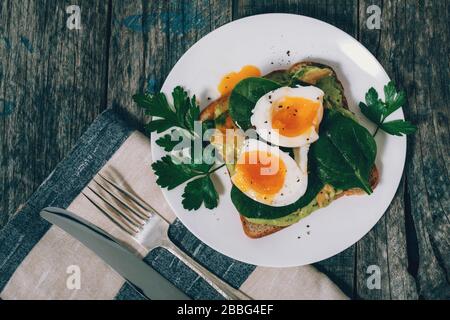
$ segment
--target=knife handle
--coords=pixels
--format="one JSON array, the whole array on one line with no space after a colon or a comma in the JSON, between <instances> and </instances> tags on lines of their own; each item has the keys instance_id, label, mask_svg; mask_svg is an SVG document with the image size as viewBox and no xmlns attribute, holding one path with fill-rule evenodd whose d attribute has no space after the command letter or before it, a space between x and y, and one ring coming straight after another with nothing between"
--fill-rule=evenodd
<instances>
[{"instance_id":1,"label":"knife handle","mask_svg":"<svg viewBox=\"0 0 450 320\"><path fill-rule=\"evenodd\" d=\"M234 288L214 274L201 265L183 251L178 247L169 239L165 240L160 246L167 250L179 259L196 273L220 294L227 300L253 300L241 291Z\"/></svg>"}]
</instances>

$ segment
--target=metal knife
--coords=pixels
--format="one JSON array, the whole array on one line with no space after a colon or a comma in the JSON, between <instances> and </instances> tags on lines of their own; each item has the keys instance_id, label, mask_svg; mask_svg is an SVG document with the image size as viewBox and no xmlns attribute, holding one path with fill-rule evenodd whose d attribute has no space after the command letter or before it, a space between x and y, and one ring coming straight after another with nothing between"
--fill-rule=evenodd
<instances>
[{"instance_id":1,"label":"metal knife","mask_svg":"<svg viewBox=\"0 0 450 320\"><path fill-rule=\"evenodd\" d=\"M42 210L40 214L44 219L64 230L78 240L95 253L122 276L128 282L147 298L155 300L186 300L190 299L186 294L181 291L149 265L127 249L117 240L96 226L68 211L63 209L50 207Z\"/></svg>"}]
</instances>

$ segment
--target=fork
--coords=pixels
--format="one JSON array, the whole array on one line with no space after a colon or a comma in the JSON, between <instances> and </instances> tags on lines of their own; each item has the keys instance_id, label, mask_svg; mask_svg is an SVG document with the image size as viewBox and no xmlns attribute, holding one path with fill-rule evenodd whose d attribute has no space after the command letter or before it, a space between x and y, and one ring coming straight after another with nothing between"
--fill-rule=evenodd
<instances>
[{"instance_id":1,"label":"fork","mask_svg":"<svg viewBox=\"0 0 450 320\"><path fill-rule=\"evenodd\" d=\"M234 288L201 265L183 251L171 241L168 235L168 230L170 226L170 222L147 203L135 195L126 190L118 184L100 173L96 173L98 174L93 178L93 182L109 195L109 199L104 193L97 190L90 185L87 186L89 190L99 198L102 202L87 194L83 191L82 193L87 199L120 228L127 233L136 238L143 229L144 225L150 230L149 234L146 238L146 245L150 251L158 247L166 249L195 272L227 300L252 300L246 294Z\"/></svg>"}]
</instances>

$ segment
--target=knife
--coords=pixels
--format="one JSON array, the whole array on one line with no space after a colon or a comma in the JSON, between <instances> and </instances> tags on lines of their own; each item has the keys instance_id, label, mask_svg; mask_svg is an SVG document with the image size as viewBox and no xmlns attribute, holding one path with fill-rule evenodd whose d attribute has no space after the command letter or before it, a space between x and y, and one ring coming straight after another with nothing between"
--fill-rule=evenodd
<instances>
[{"instance_id":1,"label":"knife","mask_svg":"<svg viewBox=\"0 0 450 320\"><path fill-rule=\"evenodd\" d=\"M186 300L190 299L186 294L181 291L149 265L127 249L116 239L101 229L85 220L66 210L58 208L49 207L42 210L40 214L42 218L59 227L75 238L96 254L109 265L142 294L146 297L153 300Z\"/></svg>"}]
</instances>

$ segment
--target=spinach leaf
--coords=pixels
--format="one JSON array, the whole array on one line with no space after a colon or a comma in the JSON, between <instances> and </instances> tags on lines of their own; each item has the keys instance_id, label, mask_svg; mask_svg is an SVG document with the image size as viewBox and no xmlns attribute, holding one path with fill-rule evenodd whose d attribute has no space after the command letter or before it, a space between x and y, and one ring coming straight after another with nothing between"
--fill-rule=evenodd
<instances>
[{"instance_id":1,"label":"spinach leaf","mask_svg":"<svg viewBox=\"0 0 450 320\"><path fill-rule=\"evenodd\" d=\"M334 110L327 110L320 131L320 137L318 141L312 145L310 152L312 157L317 163L318 175L323 182L330 184L334 187L340 189L361 188L369 194L373 192L372 191L369 181L370 174L375 160L377 149L375 141L369 132L355 121Z\"/></svg>"},{"instance_id":2,"label":"spinach leaf","mask_svg":"<svg viewBox=\"0 0 450 320\"><path fill-rule=\"evenodd\" d=\"M318 178L318 174L314 166L314 161L309 165L308 186L306 193L295 202L287 206L277 207L269 206L256 201L248 197L236 187L233 185L231 192L231 199L238 212L242 215L248 218L267 219L275 219L284 217L308 205L313 200L323 187L322 181Z\"/></svg>"},{"instance_id":3,"label":"spinach leaf","mask_svg":"<svg viewBox=\"0 0 450 320\"><path fill-rule=\"evenodd\" d=\"M271 91L281 87L281 84L267 79L253 77L242 80L238 83L233 90L230 96L229 105L229 112L232 119L241 129L246 130L251 127L251 123L250 119L252 115L252 111L256 103L262 96Z\"/></svg>"}]
</instances>

